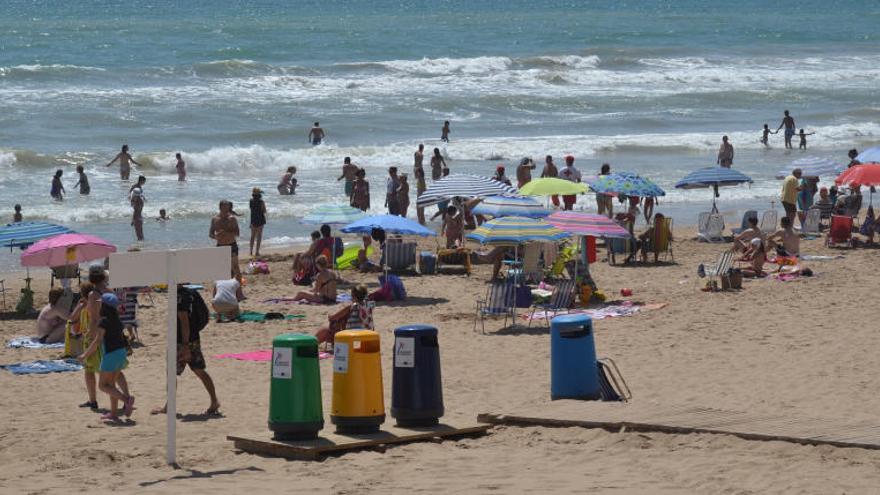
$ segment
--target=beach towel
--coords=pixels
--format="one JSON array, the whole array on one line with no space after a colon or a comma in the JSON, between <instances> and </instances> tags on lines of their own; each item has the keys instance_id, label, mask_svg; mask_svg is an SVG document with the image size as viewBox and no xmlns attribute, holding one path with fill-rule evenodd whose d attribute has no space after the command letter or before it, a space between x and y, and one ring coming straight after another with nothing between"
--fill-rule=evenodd
<instances>
[{"instance_id":1,"label":"beach towel","mask_svg":"<svg viewBox=\"0 0 880 495\"><path fill-rule=\"evenodd\" d=\"M614 317L632 316L641 311L660 309L666 306L666 303L662 303L642 305L637 304L630 301L626 301L620 304L614 304L592 309L577 309L554 311L537 311L533 314L523 314L519 316L526 320L542 320L548 317L552 318L559 315L572 314L585 314L589 316L594 320L599 320Z\"/></svg>"},{"instance_id":2,"label":"beach towel","mask_svg":"<svg viewBox=\"0 0 880 495\"><path fill-rule=\"evenodd\" d=\"M73 359L58 360L36 360L0 366L0 367L16 375L31 374L44 374L58 372L78 371L82 369L81 363Z\"/></svg>"},{"instance_id":3,"label":"beach towel","mask_svg":"<svg viewBox=\"0 0 880 495\"><path fill-rule=\"evenodd\" d=\"M272 361L272 349L268 350L262 350L238 353L234 353L220 354L212 357L218 359L233 359L245 361L264 362ZM319 352L319 359L327 359L333 357L332 353L323 352Z\"/></svg>"},{"instance_id":4,"label":"beach towel","mask_svg":"<svg viewBox=\"0 0 880 495\"><path fill-rule=\"evenodd\" d=\"M266 313L250 311L244 311L234 320L237 322L257 322L261 323L270 320L291 320L305 318L305 315L299 314L288 314L284 315L280 318L276 317L275 318L271 317L267 318L270 313ZM212 313L211 318L216 319L217 315ZM279 313L272 313L270 314L281 314Z\"/></svg>"},{"instance_id":5,"label":"beach towel","mask_svg":"<svg viewBox=\"0 0 880 495\"><path fill-rule=\"evenodd\" d=\"M843 255L830 256L824 255L801 255L800 259L806 261L821 261L839 259L843 259L846 257Z\"/></svg>"},{"instance_id":6,"label":"beach towel","mask_svg":"<svg viewBox=\"0 0 880 495\"><path fill-rule=\"evenodd\" d=\"M321 304L319 303L312 303L304 300L296 301L292 298L288 297L282 297L280 298L271 298L261 301L265 304ZM348 293L337 293L336 303L342 303L351 302L351 295Z\"/></svg>"},{"instance_id":7,"label":"beach towel","mask_svg":"<svg viewBox=\"0 0 880 495\"><path fill-rule=\"evenodd\" d=\"M7 341L6 347L11 348L45 349L49 349L64 348L64 342L50 344L40 343L37 337L19 336L21 337L15 337Z\"/></svg>"}]
</instances>

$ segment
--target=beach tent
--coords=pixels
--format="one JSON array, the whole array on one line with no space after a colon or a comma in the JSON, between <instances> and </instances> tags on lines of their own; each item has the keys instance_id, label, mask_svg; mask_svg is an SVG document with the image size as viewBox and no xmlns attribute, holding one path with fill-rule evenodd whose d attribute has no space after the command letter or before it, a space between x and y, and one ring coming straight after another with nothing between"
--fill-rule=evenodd
<instances>
[{"instance_id":1,"label":"beach tent","mask_svg":"<svg viewBox=\"0 0 880 495\"><path fill-rule=\"evenodd\" d=\"M469 199L505 195L517 195L517 189L488 177L468 174L452 174L433 182L418 198L416 207L424 207L450 200L456 197Z\"/></svg>"},{"instance_id":2,"label":"beach tent","mask_svg":"<svg viewBox=\"0 0 880 495\"><path fill-rule=\"evenodd\" d=\"M722 167L707 167L691 172L675 184L675 188L683 189L710 188L714 190L712 211L717 213L716 199L719 195L718 188L724 186L730 186L754 182L750 177L734 169Z\"/></svg>"},{"instance_id":3,"label":"beach tent","mask_svg":"<svg viewBox=\"0 0 880 495\"><path fill-rule=\"evenodd\" d=\"M495 217L514 216L534 218L540 218L548 216L552 211L533 199L524 197L504 196L493 196L483 200L472 209L471 213L475 215L481 215Z\"/></svg>"}]
</instances>

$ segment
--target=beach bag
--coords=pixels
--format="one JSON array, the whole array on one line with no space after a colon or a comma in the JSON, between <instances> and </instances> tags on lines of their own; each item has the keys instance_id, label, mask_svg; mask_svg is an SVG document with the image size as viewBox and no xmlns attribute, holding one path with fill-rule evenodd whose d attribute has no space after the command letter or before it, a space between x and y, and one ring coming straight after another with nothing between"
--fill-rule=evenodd
<instances>
[{"instance_id":1,"label":"beach bag","mask_svg":"<svg viewBox=\"0 0 880 495\"><path fill-rule=\"evenodd\" d=\"M338 258L344 254L345 248L343 240L339 236L334 239L334 259Z\"/></svg>"},{"instance_id":2,"label":"beach bag","mask_svg":"<svg viewBox=\"0 0 880 495\"><path fill-rule=\"evenodd\" d=\"M190 332L198 332L206 327L210 318L210 314L207 305L199 292L191 289L182 289L190 292L192 296L192 303L189 314L190 326Z\"/></svg>"},{"instance_id":3,"label":"beach bag","mask_svg":"<svg viewBox=\"0 0 880 495\"><path fill-rule=\"evenodd\" d=\"M518 308L530 308L532 303L532 297L531 290L528 286L524 284L517 287L515 293L515 306Z\"/></svg>"}]
</instances>

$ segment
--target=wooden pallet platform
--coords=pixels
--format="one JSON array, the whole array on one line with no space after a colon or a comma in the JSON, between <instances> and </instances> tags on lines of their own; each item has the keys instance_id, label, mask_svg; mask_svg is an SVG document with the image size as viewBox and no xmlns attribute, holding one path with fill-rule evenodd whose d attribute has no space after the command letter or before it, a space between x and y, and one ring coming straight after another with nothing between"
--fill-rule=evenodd
<instances>
[{"instance_id":1,"label":"wooden pallet platform","mask_svg":"<svg viewBox=\"0 0 880 495\"><path fill-rule=\"evenodd\" d=\"M378 449L397 444L480 436L485 434L494 425L488 424L454 425L444 424L428 427L403 428L385 424L379 432L366 434L340 434L333 432L333 426L328 424L317 439L311 440L289 441L274 440L270 431L250 438L235 436L227 436L227 440L234 442L235 448L254 454L300 460L319 460L328 455L336 455L364 449Z\"/></svg>"},{"instance_id":2,"label":"wooden pallet platform","mask_svg":"<svg viewBox=\"0 0 880 495\"><path fill-rule=\"evenodd\" d=\"M684 407L660 407L644 404L595 402L570 400L559 400L537 407L525 408L504 413L486 413L478 415L477 421L497 425L600 428L611 431L629 430L634 431L675 433L679 434L702 433L726 434L749 440L789 442L808 445L823 445L880 450L880 423L854 422L840 419L799 418L788 415L761 414L690 406Z\"/></svg>"}]
</instances>

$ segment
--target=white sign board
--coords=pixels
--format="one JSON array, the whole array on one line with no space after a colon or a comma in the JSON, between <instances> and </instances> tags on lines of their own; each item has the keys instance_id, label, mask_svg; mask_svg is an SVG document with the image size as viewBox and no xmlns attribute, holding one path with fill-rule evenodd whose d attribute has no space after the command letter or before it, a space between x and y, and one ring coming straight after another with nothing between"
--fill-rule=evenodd
<instances>
[{"instance_id":1,"label":"white sign board","mask_svg":"<svg viewBox=\"0 0 880 495\"><path fill-rule=\"evenodd\" d=\"M115 287L131 287L166 284L168 293L166 352L167 407L166 405L167 433L166 457L169 464L175 464L176 454L176 397L177 337L177 283L202 283L231 278L231 249L227 246L211 248L116 253L110 254L110 283Z\"/></svg>"},{"instance_id":2,"label":"white sign board","mask_svg":"<svg viewBox=\"0 0 880 495\"><path fill-rule=\"evenodd\" d=\"M398 337L396 341L394 360L394 366L402 368L410 368L414 367L414 348L415 339L412 337Z\"/></svg>"},{"instance_id":3,"label":"white sign board","mask_svg":"<svg viewBox=\"0 0 880 495\"><path fill-rule=\"evenodd\" d=\"M348 372L348 357L349 347L347 343L342 343L336 342L334 345L334 354L333 369L335 373L340 373L344 374Z\"/></svg>"},{"instance_id":4,"label":"white sign board","mask_svg":"<svg viewBox=\"0 0 880 495\"><path fill-rule=\"evenodd\" d=\"M275 347L273 351L272 374L273 378L282 379L292 379L292 354L293 349L288 347Z\"/></svg>"}]
</instances>

